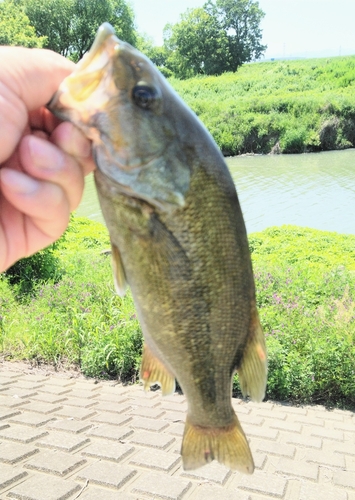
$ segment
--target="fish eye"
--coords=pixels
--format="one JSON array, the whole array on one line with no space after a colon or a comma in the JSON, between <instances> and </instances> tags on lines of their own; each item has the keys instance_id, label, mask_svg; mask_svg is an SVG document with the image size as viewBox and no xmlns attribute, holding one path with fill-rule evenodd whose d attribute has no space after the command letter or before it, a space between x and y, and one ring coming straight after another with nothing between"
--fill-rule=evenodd
<instances>
[{"instance_id":1,"label":"fish eye","mask_svg":"<svg viewBox=\"0 0 355 500\"><path fill-rule=\"evenodd\" d=\"M149 109L155 101L157 96L156 91L152 88L146 85L136 85L132 91L132 97L135 103L138 106L144 109Z\"/></svg>"}]
</instances>

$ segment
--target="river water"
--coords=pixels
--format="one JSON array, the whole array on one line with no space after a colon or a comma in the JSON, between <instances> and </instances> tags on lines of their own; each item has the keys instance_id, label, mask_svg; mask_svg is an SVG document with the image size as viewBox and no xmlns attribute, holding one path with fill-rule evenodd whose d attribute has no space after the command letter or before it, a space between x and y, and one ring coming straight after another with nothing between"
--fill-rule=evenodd
<instances>
[{"instance_id":1,"label":"river water","mask_svg":"<svg viewBox=\"0 0 355 500\"><path fill-rule=\"evenodd\" d=\"M259 231L271 226L290 224L343 233L355 234L355 150L351 150L295 155L242 156L227 158L226 160L237 188L248 233ZM101 222L103 221L94 185L92 174L87 179L83 200L76 213Z\"/></svg>"}]
</instances>

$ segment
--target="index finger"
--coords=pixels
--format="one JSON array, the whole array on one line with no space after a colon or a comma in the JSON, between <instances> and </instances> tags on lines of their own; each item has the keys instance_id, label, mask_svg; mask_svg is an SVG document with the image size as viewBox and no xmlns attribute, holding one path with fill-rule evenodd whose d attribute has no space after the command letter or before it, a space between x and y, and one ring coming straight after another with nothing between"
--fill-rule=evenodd
<instances>
[{"instance_id":1,"label":"index finger","mask_svg":"<svg viewBox=\"0 0 355 500\"><path fill-rule=\"evenodd\" d=\"M0 47L0 128L1 132L0 141L0 163L9 158L18 144L29 119L29 113L42 107L49 101L63 79L72 72L75 65L58 54L47 50L39 49L29 49L18 47Z\"/></svg>"}]
</instances>

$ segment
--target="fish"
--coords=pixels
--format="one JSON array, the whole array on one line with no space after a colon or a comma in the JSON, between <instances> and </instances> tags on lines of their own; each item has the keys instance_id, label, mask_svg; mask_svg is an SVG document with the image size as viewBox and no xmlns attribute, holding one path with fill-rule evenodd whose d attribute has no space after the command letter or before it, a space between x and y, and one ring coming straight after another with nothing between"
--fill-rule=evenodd
<instances>
[{"instance_id":1,"label":"fish","mask_svg":"<svg viewBox=\"0 0 355 500\"><path fill-rule=\"evenodd\" d=\"M231 469L251 474L254 469L253 457L246 437L232 405L232 383L234 372L238 373L242 394L260 402L265 394L267 375L267 357L265 341L258 315L252 266L245 225L235 186L221 153L207 129L173 89L151 61L136 49L117 38L110 24L104 23L99 29L91 49L77 65L73 73L62 82L48 106L55 115L76 125L92 142L92 150L96 165L95 181L101 207L111 240L113 272L116 290L122 296L130 286L144 339L140 377L146 390L158 382L164 395L173 394L177 380L187 400L187 413L181 449L183 469L193 470L215 460Z\"/></svg>"}]
</instances>

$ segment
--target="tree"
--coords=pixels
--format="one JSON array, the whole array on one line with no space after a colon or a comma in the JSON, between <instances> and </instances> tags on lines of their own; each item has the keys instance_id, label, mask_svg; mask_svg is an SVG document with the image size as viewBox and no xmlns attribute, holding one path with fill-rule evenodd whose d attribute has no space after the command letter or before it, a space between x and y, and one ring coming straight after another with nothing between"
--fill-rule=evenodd
<instances>
[{"instance_id":1,"label":"tree","mask_svg":"<svg viewBox=\"0 0 355 500\"><path fill-rule=\"evenodd\" d=\"M166 25L164 32L164 45L169 55L167 59L167 65L178 76L184 78L197 74L212 74L216 75L226 71L236 71L239 66L245 62L260 58L266 48L261 42L262 34L260 23L265 13L260 9L257 0L216 0L216 4L210 0L201 8L187 10L181 17L181 21L173 25Z\"/></svg>"},{"instance_id":2,"label":"tree","mask_svg":"<svg viewBox=\"0 0 355 500\"><path fill-rule=\"evenodd\" d=\"M136 37L134 27L134 16L132 10L125 0L15 0L24 10L35 29L38 36L47 36L45 47L55 51L76 61L80 59L89 49L93 41L99 26L106 21L110 22L115 29L118 37L132 44L136 43Z\"/></svg>"},{"instance_id":3,"label":"tree","mask_svg":"<svg viewBox=\"0 0 355 500\"><path fill-rule=\"evenodd\" d=\"M166 25L164 32L164 40L166 48L171 55L166 61L176 75L185 78L197 74L219 74L228 63L228 40L225 32L222 28L216 17L212 15L203 8L189 9L186 13L181 15L181 21L174 25Z\"/></svg>"},{"instance_id":4,"label":"tree","mask_svg":"<svg viewBox=\"0 0 355 500\"><path fill-rule=\"evenodd\" d=\"M23 11L11 2L0 2L0 45L11 45L29 47L37 47L41 48L46 41L46 37L37 37L35 30L30 24L30 20Z\"/></svg>"},{"instance_id":5,"label":"tree","mask_svg":"<svg viewBox=\"0 0 355 500\"><path fill-rule=\"evenodd\" d=\"M259 2L254 0L216 0L216 7L210 0L204 7L209 11L216 15L223 27L227 35L229 43L229 51L231 58L230 63L232 71L236 71L239 66L246 62L259 59L265 51L267 46L261 44L262 34L260 27L260 23L266 14L259 8Z\"/></svg>"}]
</instances>

